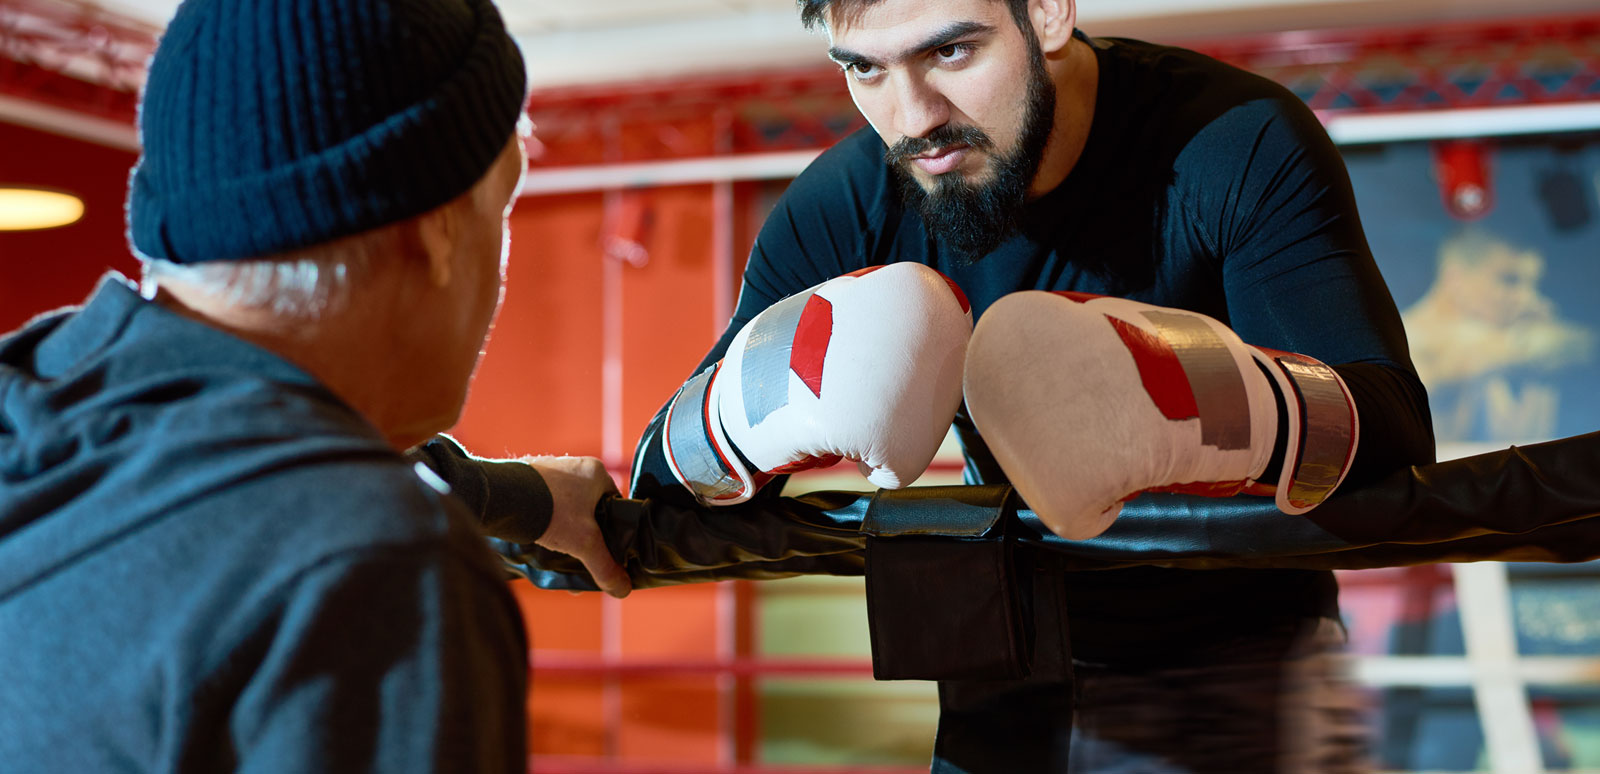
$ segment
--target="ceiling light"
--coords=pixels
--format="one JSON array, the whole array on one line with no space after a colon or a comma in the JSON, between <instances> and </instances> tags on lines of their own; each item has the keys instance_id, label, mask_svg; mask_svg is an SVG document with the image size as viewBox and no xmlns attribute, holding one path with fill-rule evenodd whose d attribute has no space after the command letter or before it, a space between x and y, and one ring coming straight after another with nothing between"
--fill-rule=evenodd
<instances>
[{"instance_id":1,"label":"ceiling light","mask_svg":"<svg viewBox=\"0 0 1600 774\"><path fill-rule=\"evenodd\" d=\"M0 231L47 229L71 224L80 219L84 211L84 205L81 199L65 192L29 187L0 186Z\"/></svg>"}]
</instances>

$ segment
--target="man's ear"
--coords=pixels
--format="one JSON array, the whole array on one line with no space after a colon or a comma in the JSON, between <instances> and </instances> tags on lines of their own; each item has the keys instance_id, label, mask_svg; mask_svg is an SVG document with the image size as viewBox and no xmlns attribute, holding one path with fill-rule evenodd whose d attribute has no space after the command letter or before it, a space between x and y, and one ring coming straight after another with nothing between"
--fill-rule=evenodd
<instances>
[{"instance_id":1,"label":"man's ear","mask_svg":"<svg viewBox=\"0 0 1600 774\"><path fill-rule=\"evenodd\" d=\"M417 236L427 263L430 281L436 287L446 287L451 282L458 225L455 209L450 202L418 217L415 224Z\"/></svg>"},{"instance_id":2,"label":"man's ear","mask_svg":"<svg viewBox=\"0 0 1600 774\"><path fill-rule=\"evenodd\" d=\"M1076 10L1074 0L1029 0L1029 16L1043 52L1047 55L1060 51L1070 43L1076 23Z\"/></svg>"}]
</instances>

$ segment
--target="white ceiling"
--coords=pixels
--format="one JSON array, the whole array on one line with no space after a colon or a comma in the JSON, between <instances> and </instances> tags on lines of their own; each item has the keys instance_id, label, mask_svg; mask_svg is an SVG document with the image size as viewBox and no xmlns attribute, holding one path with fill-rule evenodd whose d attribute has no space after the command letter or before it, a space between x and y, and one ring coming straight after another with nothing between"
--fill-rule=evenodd
<instances>
[{"instance_id":1,"label":"white ceiling","mask_svg":"<svg viewBox=\"0 0 1600 774\"><path fill-rule=\"evenodd\" d=\"M824 42L799 27L794 0L497 0L528 61L532 86L541 87L648 79L696 73L736 74L753 70L821 64ZM1166 42L1299 29L1419 25L1513 14L1523 17L1595 10L1597 0L1522 0L1513 7L1504 0L1078 0L1080 26L1091 34L1141 37ZM162 25L178 4L178 0L98 0L103 7L150 23Z\"/></svg>"}]
</instances>

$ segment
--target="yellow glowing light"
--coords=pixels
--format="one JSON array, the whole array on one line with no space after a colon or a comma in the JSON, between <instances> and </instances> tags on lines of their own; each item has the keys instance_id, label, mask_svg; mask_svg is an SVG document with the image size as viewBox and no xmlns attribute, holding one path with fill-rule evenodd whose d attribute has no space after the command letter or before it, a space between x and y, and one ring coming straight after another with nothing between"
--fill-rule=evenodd
<instances>
[{"instance_id":1,"label":"yellow glowing light","mask_svg":"<svg viewBox=\"0 0 1600 774\"><path fill-rule=\"evenodd\" d=\"M83 201L75 196L62 192L31 188L0 187L0 231L44 229L68 225L80 219L84 211Z\"/></svg>"}]
</instances>

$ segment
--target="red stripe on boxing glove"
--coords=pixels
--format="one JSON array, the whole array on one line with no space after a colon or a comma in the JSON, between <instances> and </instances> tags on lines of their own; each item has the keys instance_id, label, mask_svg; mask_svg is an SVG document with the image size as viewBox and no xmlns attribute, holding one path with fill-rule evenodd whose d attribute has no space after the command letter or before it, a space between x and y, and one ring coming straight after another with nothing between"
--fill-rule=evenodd
<instances>
[{"instance_id":1,"label":"red stripe on boxing glove","mask_svg":"<svg viewBox=\"0 0 1600 774\"><path fill-rule=\"evenodd\" d=\"M751 320L733 339L723 360L688 381L669 407L663 434L667 459L675 477L704 503L724 505L746 501L775 474L830 465L844 458L856 460L870 482L890 489L910 484L926 469L959 408L964 355L972 327L969 305L959 289L939 272L919 264L900 263L866 269L828 281L778 302Z\"/></svg>"},{"instance_id":2,"label":"red stripe on boxing glove","mask_svg":"<svg viewBox=\"0 0 1600 774\"><path fill-rule=\"evenodd\" d=\"M1340 484L1354 457L1359 425L1348 390L1333 370L1311 358L1248 346L1225 325L1203 314L1088 294L1029 291L1008 295L991 306L973 334L967 356L965 395L974 423L1017 490L1048 526L1067 539L1088 539L1110 527L1125 500L1149 490L1216 496L1244 493L1272 495L1285 513L1303 513L1321 502ZM1271 466L1278 437L1286 438L1281 466Z\"/></svg>"}]
</instances>

